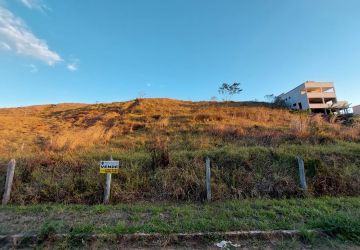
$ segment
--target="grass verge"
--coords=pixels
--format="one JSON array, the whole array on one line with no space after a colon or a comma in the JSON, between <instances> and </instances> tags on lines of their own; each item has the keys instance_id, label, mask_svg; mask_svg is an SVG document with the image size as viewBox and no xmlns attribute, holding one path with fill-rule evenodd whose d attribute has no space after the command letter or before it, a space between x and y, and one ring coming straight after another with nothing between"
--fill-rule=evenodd
<instances>
[{"instance_id":1,"label":"grass verge","mask_svg":"<svg viewBox=\"0 0 360 250\"><path fill-rule=\"evenodd\" d=\"M0 234L31 232L39 233L45 239L51 234L58 233L81 234L99 233L126 234L138 232L149 233L161 233L165 234L174 233L249 230L290 230L294 229L298 230L317 229L321 230L331 237L346 241L359 243L360 227L360 198L344 198L324 197L321 198L276 200L256 199L237 200L205 204L177 203L146 203L122 204L106 206L102 205L89 206L83 205L61 205L57 204L18 206L4 206L0 208ZM304 235L304 239L311 239L312 235Z\"/></svg>"}]
</instances>

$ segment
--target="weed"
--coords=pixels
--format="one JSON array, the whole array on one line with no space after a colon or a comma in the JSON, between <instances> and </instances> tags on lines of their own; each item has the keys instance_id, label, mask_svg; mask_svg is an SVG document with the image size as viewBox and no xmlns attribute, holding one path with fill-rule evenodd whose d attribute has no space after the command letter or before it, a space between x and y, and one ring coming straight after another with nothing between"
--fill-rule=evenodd
<instances>
[{"instance_id":1,"label":"weed","mask_svg":"<svg viewBox=\"0 0 360 250\"><path fill-rule=\"evenodd\" d=\"M86 246L88 241L91 239L91 234L94 232L95 228L93 224L78 224L70 229L70 232L67 240L68 244L72 247L77 247Z\"/></svg>"},{"instance_id":2,"label":"weed","mask_svg":"<svg viewBox=\"0 0 360 250\"><path fill-rule=\"evenodd\" d=\"M345 214L330 214L315 221L313 226L320 229L325 233L332 237L336 237L341 240L350 241L356 243L360 243L360 218L358 214L356 217L351 216L351 217Z\"/></svg>"},{"instance_id":3,"label":"weed","mask_svg":"<svg viewBox=\"0 0 360 250\"><path fill-rule=\"evenodd\" d=\"M126 224L122 222L118 222L115 227L114 227L112 231L116 234L122 234L127 233L129 229L128 229Z\"/></svg>"},{"instance_id":4,"label":"weed","mask_svg":"<svg viewBox=\"0 0 360 250\"><path fill-rule=\"evenodd\" d=\"M301 230L300 233L300 240L305 244L311 244L315 242L317 236L315 232L307 230Z\"/></svg>"},{"instance_id":5,"label":"weed","mask_svg":"<svg viewBox=\"0 0 360 250\"><path fill-rule=\"evenodd\" d=\"M57 233L61 232L65 227L64 223L62 221L50 220L48 221L46 221L41 227L39 231L39 241L42 242L46 240L51 239L51 237Z\"/></svg>"}]
</instances>

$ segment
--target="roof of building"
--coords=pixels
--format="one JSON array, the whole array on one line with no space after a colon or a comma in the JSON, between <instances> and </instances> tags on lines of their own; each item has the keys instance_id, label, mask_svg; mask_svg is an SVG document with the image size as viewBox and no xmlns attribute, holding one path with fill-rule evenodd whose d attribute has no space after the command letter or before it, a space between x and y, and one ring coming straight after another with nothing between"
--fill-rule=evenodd
<instances>
[{"instance_id":1,"label":"roof of building","mask_svg":"<svg viewBox=\"0 0 360 250\"><path fill-rule=\"evenodd\" d=\"M319 82L308 80L292 89L291 90L281 94L278 96L280 97L284 95L286 95L296 89L304 85L314 85L309 87L321 87L322 85L330 87L330 86L333 87L334 83L332 82Z\"/></svg>"}]
</instances>

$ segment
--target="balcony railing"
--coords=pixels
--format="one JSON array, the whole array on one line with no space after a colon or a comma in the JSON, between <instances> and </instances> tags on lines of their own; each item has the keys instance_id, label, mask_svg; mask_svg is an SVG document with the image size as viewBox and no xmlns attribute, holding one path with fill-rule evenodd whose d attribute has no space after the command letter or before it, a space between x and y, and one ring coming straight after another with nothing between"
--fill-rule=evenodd
<instances>
[{"instance_id":1,"label":"balcony railing","mask_svg":"<svg viewBox=\"0 0 360 250\"><path fill-rule=\"evenodd\" d=\"M308 98L336 98L336 93L334 92L308 92L307 95Z\"/></svg>"},{"instance_id":2,"label":"balcony railing","mask_svg":"<svg viewBox=\"0 0 360 250\"><path fill-rule=\"evenodd\" d=\"M309 104L310 109L327 109L331 107L331 105L327 104Z\"/></svg>"}]
</instances>

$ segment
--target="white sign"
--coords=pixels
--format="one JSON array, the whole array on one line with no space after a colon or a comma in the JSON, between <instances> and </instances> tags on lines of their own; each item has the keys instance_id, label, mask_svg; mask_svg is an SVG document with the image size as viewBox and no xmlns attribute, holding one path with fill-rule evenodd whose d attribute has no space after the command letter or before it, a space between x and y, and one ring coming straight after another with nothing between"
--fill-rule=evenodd
<instances>
[{"instance_id":1,"label":"white sign","mask_svg":"<svg viewBox=\"0 0 360 250\"><path fill-rule=\"evenodd\" d=\"M100 164L100 173L113 173L115 174L119 172L119 161L101 161Z\"/></svg>"}]
</instances>

